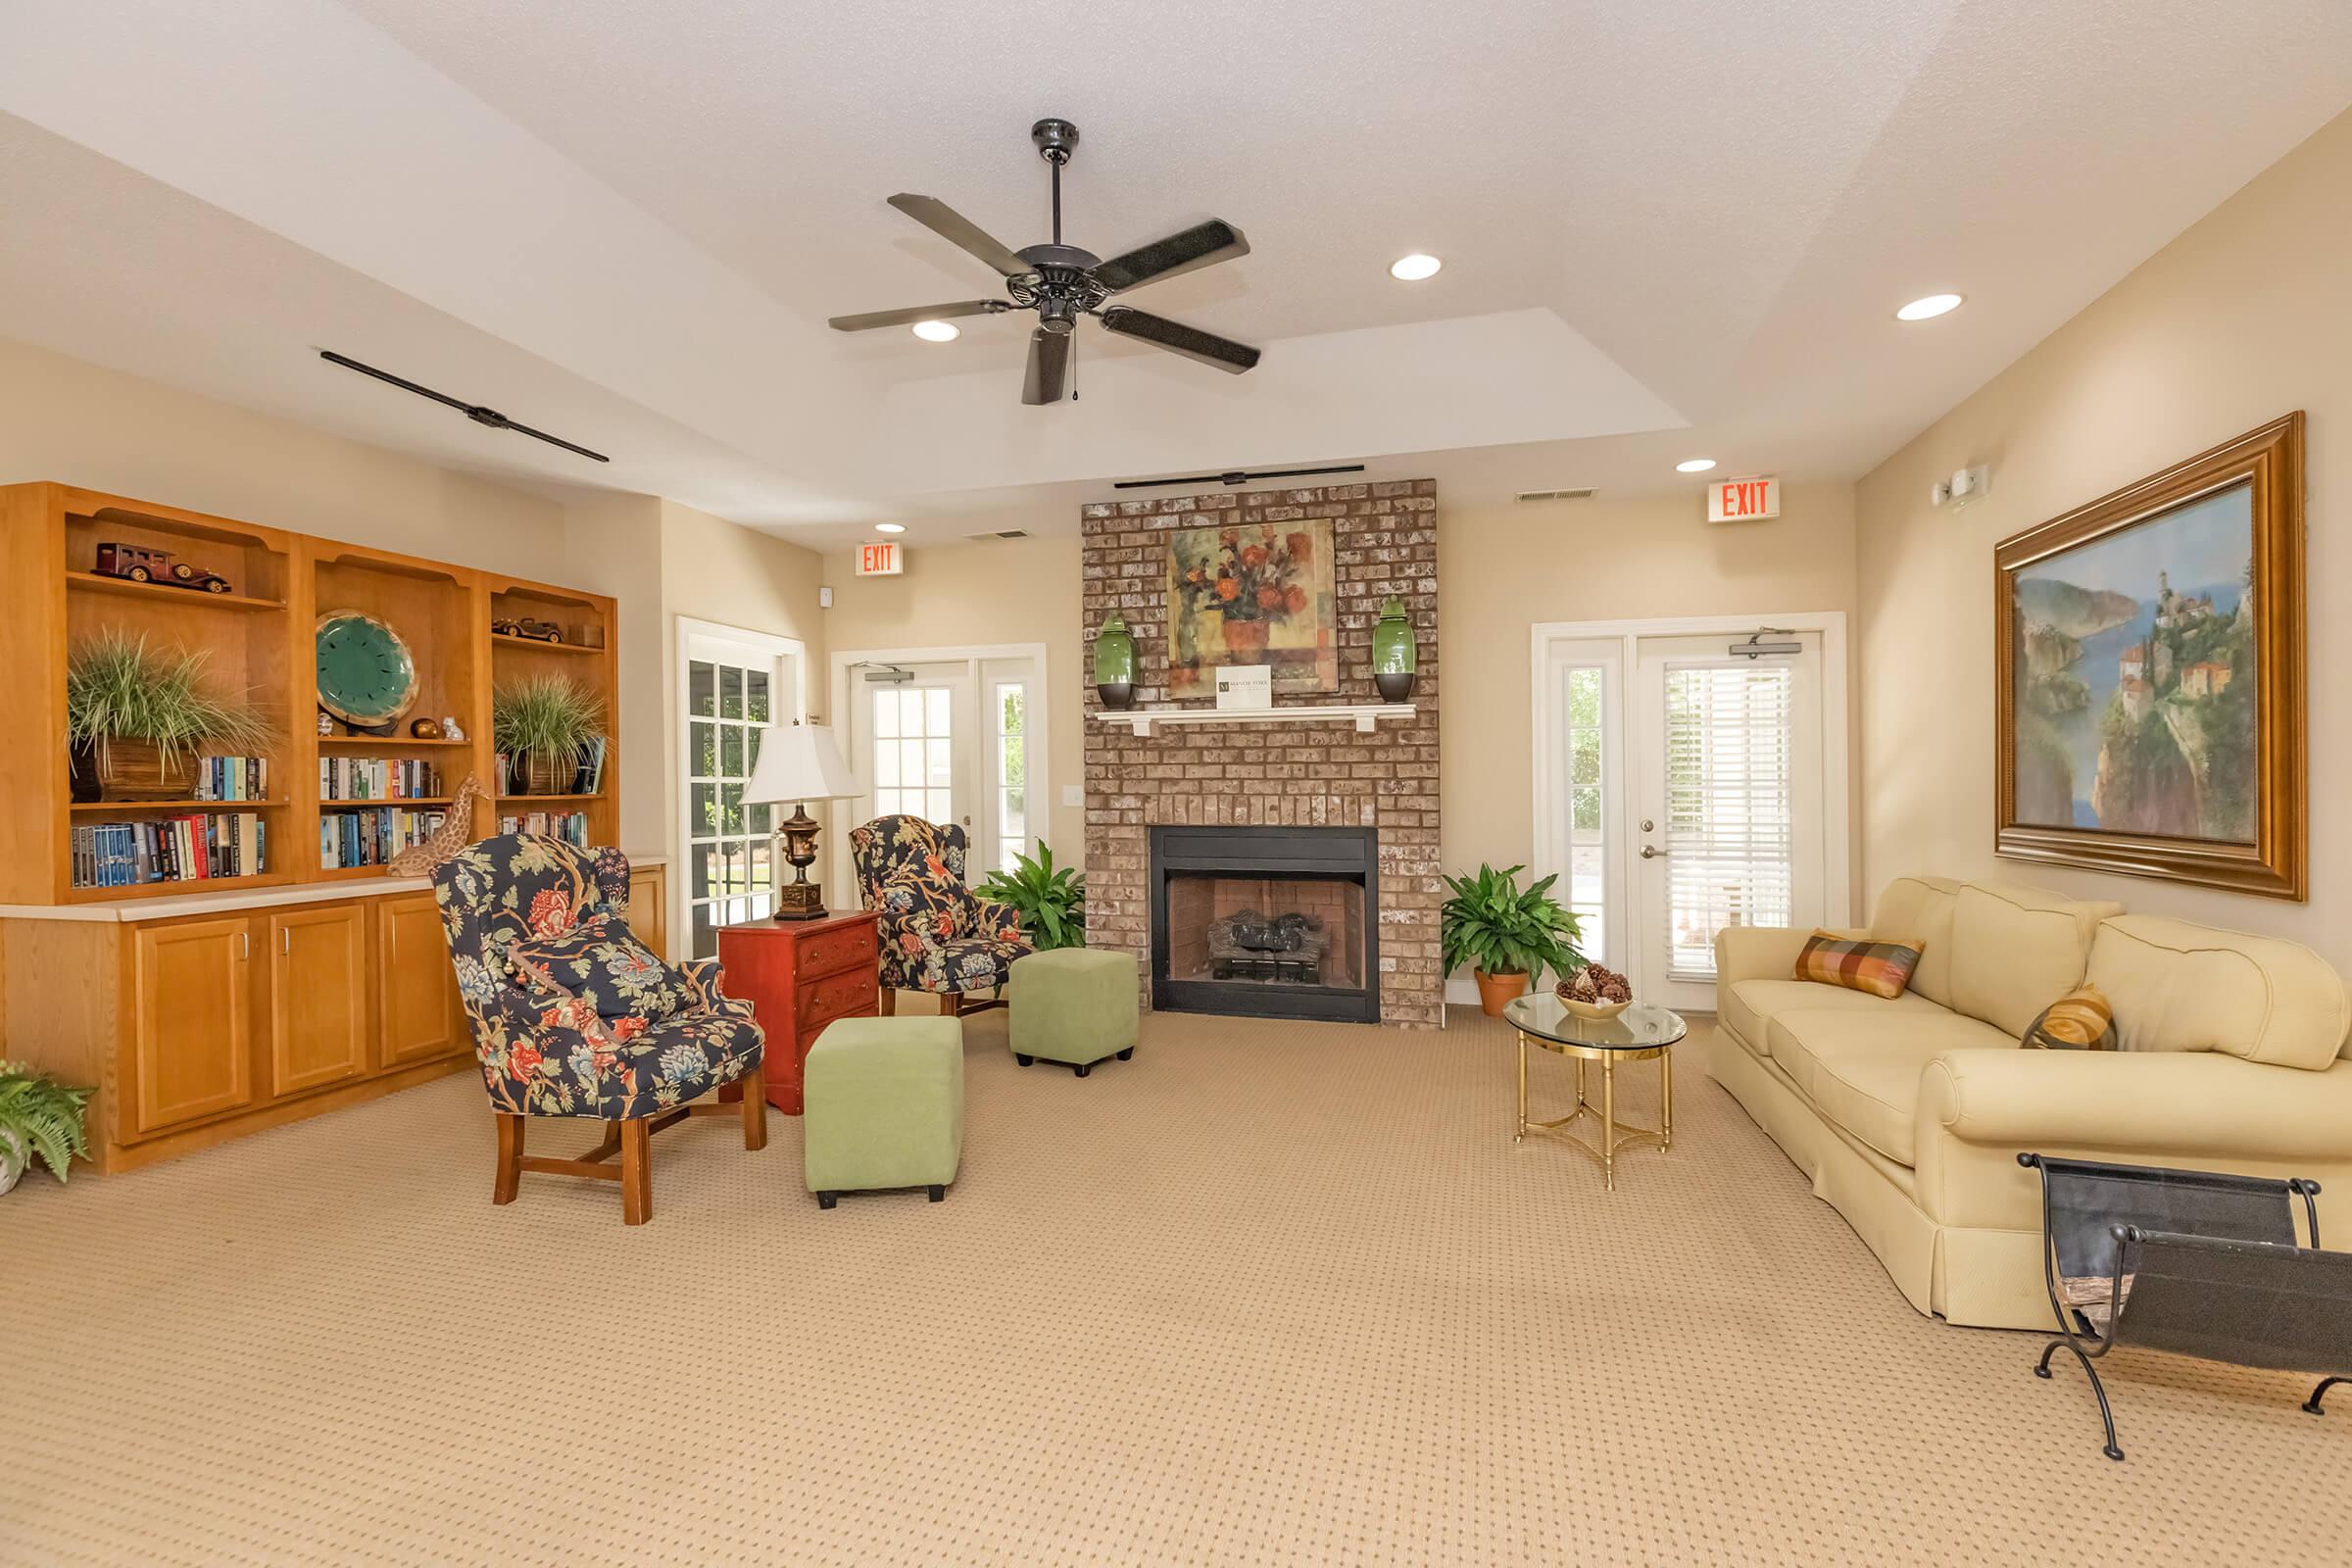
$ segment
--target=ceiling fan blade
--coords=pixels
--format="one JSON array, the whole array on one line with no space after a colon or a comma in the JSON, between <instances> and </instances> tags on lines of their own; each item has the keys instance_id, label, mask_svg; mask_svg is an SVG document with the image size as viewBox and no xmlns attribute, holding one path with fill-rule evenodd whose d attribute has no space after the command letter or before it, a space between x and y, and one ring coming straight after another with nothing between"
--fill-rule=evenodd
<instances>
[{"instance_id":1,"label":"ceiling fan blade","mask_svg":"<svg viewBox=\"0 0 2352 1568\"><path fill-rule=\"evenodd\" d=\"M1261 351L1171 319L1130 308L1113 306L1103 310L1099 318L1104 329L1144 341L1231 373L1239 374L1257 366Z\"/></svg>"},{"instance_id":2,"label":"ceiling fan blade","mask_svg":"<svg viewBox=\"0 0 2352 1568\"><path fill-rule=\"evenodd\" d=\"M1248 254L1250 249L1246 236L1229 224L1214 219L1113 258L1093 270L1093 275L1103 287L1115 293Z\"/></svg>"},{"instance_id":3,"label":"ceiling fan blade","mask_svg":"<svg viewBox=\"0 0 2352 1568\"><path fill-rule=\"evenodd\" d=\"M1074 334L1055 334L1039 327L1033 331L1023 392L1023 403L1031 405L1044 405L1061 401L1066 393L1074 347Z\"/></svg>"},{"instance_id":4,"label":"ceiling fan blade","mask_svg":"<svg viewBox=\"0 0 2352 1568\"><path fill-rule=\"evenodd\" d=\"M1009 303L1000 300L975 300L955 303L832 318L828 323L834 330L858 331L898 325L906 325L923 320L998 314L1013 309Z\"/></svg>"},{"instance_id":5,"label":"ceiling fan blade","mask_svg":"<svg viewBox=\"0 0 2352 1568\"><path fill-rule=\"evenodd\" d=\"M943 202L926 195L903 193L889 197L889 204L1008 277L1030 275L1035 270L1013 252Z\"/></svg>"}]
</instances>

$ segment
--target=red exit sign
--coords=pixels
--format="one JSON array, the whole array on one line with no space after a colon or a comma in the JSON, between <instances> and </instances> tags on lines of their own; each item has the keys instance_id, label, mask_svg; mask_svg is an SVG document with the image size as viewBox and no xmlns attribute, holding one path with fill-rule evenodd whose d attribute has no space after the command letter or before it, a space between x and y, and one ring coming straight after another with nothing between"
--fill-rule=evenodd
<instances>
[{"instance_id":1,"label":"red exit sign","mask_svg":"<svg viewBox=\"0 0 2352 1568\"><path fill-rule=\"evenodd\" d=\"M1754 477L1717 482L1710 485L1708 521L1715 522L1771 518L1781 514L1781 482L1775 477Z\"/></svg>"},{"instance_id":2,"label":"red exit sign","mask_svg":"<svg viewBox=\"0 0 2352 1568\"><path fill-rule=\"evenodd\" d=\"M896 542L871 542L860 544L856 573L860 576L889 575L903 574L904 568L903 547Z\"/></svg>"}]
</instances>

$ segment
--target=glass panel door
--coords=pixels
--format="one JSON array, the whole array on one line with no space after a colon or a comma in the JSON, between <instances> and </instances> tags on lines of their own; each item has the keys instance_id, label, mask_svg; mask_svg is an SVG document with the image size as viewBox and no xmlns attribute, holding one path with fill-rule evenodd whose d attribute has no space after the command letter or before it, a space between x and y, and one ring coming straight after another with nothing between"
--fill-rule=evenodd
<instances>
[{"instance_id":1,"label":"glass panel door","mask_svg":"<svg viewBox=\"0 0 2352 1568\"><path fill-rule=\"evenodd\" d=\"M846 819L853 824L887 814L909 814L937 824L960 824L967 837L967 876L976 884L998 869L1010 870L1018 854L1034 854L1045 814L1042 704L1035 660L981 658L950 661L856 661L848 672L849 756L853 768L869 791Z\"/></svg>"},{"instance_id":2,"label":"glass panel door","mask_svg":"<svg viewBox=\"0 0 2352 1568\"><path fill-rule=\"evenodd\" d=\"M777 809L769 805L748 805L743 798L766 727L773 722L797 722L797 659L753 643L689 631L685 636L686 695L684 774L686 951L691 957L715 956L719 927L766 917L771 911L776 877L771 833Z\"/></svg>"},{"instance_id":3,"label":"glass panel door","mask_svg":"<svg viewBox=\"0 0 2352 1568\"><path fill-rule=\"evenodd\" d=\"M1811 925L1823 919L1824 809L1821 767L1819 638L1804 633L1798 654L1753 659L1731 657L1723 637L1642 640L1638 680L1642 812L1640 901L1643 915L1645 993L1676 1007L1713 1007L1714 937L1726 927Z\"/></svg>"}]
</instances>

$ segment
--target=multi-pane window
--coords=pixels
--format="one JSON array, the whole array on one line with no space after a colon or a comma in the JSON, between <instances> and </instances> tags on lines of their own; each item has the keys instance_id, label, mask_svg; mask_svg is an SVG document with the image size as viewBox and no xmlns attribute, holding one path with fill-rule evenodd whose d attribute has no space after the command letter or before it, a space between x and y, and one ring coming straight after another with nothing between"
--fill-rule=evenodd
<instances>
[{"instance_id":1,"label":"multi-pane window","mask_svg":"<svg viewBox=\"0 0 2352 1568\"><path fill-rule=\"evenodd\" d=\"M1792 714L1796 673L1790 667L1670 666L1666 678L1667 734L1666 847L1668 858L1668 965L1675 979L1711 980L1715 973L1713 942L1721 928L1743 925L1784 926L1792 921L1795 815Z\"/></svg>"},{"instance_id":2,"label":"multi-pane window","mask_svg":"<svg viewBox=\"0 0 2352 1568\"><path fill-rule=\"evenodd\" d=\"M770 841L771 806L747 806L742 797L757 757L761 731L773 715L774 666L697 659L688 662L688 884L692 956L714 956L718 927L765 917L770 911L774 884Z\"/></svg>"},{"instance_id":3,"label":"multi-pane window","mask_svg":"<svg viewBox=\"0 0 2352 1568\"><path fill-rule=\"evenodd\" d=\"M993 684L990 710L994 719L992 795L996 812L999 868L1010 873L1015 867L1016 858L1028 851L1027 738L1025 732L1027 687L1019 682L999 681Z\"/></svg>"},{"instance_id":4,"label":"multi-pane window","mask_svg":"<svg viewBox=\"0 0 2352 1568\"><path fill-rule=\"evenodd\" d=\"M872 690L874 808L877 815L907 814L938 824L955 822L953 692L949 688L876 685Z\"/></svg>"},{"instance_id":5,"label":"multi-pane window","mask_svg":"<svg viewBox=\"0 0 2352 1568\"><path fill-rule=\"evenodd\" d=\"M1592 960L1621 967L1625 959L1608 955L1606 922L1606 850L1604 800L1604 669L1596 665L1577 665L1564 669L1565 727L1564 734L1568 804L1566 890L1562 901L1580 924L1579 952Z\"/></svg>"}]
</instances>

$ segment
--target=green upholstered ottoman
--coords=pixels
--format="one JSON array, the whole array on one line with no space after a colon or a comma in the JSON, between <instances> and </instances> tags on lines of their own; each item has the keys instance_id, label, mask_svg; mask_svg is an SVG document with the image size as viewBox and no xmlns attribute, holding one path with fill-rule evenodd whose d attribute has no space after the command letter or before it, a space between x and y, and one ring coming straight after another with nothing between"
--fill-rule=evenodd
<instances>
[{"instance_id":1,"label":"green upholstered ottoman","mask_svg":"<svg viewBox=\"0 0 2352 1568\"><path fill-rule=\"evenodd\" d=\"M807 1054L804 1070L804 1165L807 1186L829 1210L843 1192L927 1186L931 1201L941 1201L957 1173L963 1130L963 1066L961 1022L954 1017L845 1017L828 1025Z\"/></svg>"},{"instance_id":2,"label":"green upholstered ottoman","mask_svg":"<svg viewBox=\"0 0 2352 1568\"><path fill-rule=\"evenodd\" d=\"M1023 1067L1039 1059L1071 1066L1079 1077L1087 1076L1093 1063L1116 1054L1121 1060L1131 1057L1138 1039L1140 1015L1137 963L1132 955L1092 949L1060 949L1036 953L1016 959L1010 967L1006 996L1010 1049Z\"/></svg>"}]
</instances>

